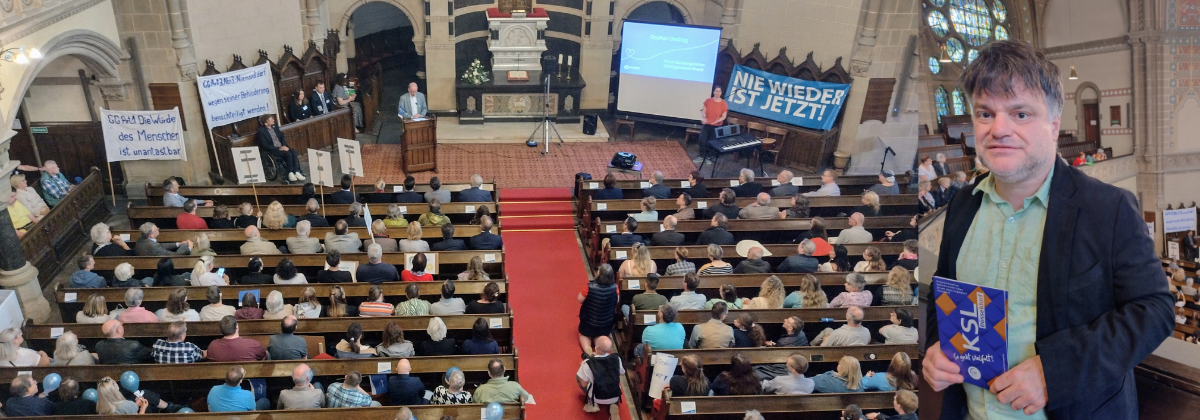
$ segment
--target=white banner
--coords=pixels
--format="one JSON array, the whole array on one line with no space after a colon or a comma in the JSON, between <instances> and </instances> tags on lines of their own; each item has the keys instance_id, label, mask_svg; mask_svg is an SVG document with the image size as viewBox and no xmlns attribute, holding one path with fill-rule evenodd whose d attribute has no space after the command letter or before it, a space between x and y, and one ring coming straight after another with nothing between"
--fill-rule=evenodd
<instances>
[{"instance_id":1,"label":"white banner","mask_svg":"<svg viewBox=\"0 0 1200 420\"><path fill-rule=\"evenodd\" d=\"M107 160L111 162L137 160L186 160L186 152L183 139L183 131L178 108L172 110L154 111L113 111L101 109L102 129L106 148Z\"/></svg>"},{"instance_id":2,"label":"white banner","mask_svg":"<svg viewBox=\"0 0 1200 420\"><path fill-rule=\"evenodd\" d=\"M1196 207L1173 210L1163 210L1164 233L1184 232L1195 229L1196 223Z\"/></svg>"},{"instance_id":3,"label":"white banner","mask_svg":"<svg viewBox=\"0 0 1200 420\"><path fill-rule=\"evenodd\" d=\"M276 113L276 96L274 90L273 78L268 64L210 76L198 77L199 93L209 129L262 115Z\"/></svg>"},{"instance_id":4,"label":"white banner","mask_svg":"<svg viewBox=\"0 0 1200 420\"><path fill-rule=\"evenodd\" d=\"M239 184L251 184L265 182L266 180L265 173L258 146L244 147L231 148L231 152L234 159L235 167Z\"/></svg>"}]
</instances>

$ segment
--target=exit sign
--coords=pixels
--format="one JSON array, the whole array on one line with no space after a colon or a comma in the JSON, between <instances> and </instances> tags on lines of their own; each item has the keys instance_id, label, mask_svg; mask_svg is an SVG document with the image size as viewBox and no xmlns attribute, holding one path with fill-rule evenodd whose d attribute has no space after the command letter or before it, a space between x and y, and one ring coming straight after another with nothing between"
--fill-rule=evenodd
<instances>
[{"instance_id":1,"label":"exit sign","mask_svg":"<svg viewBox=\"0 0 1200 420\"><path fill-rule=\"evenodd\" d=\"M31 127L30 129L31 133L36 134L44 134L48 133L48 127Z\"/></svg>"}]
</instances>

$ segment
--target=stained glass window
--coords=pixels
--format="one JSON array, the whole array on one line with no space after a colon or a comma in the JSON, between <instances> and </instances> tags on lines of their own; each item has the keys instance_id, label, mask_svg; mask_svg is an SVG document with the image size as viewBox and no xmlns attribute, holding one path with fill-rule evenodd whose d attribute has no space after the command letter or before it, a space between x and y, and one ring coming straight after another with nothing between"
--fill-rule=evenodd
<instances>
[{"instance_id":1,"label":"stained glass window","mask_svg":"<svg viewBox=\"0 0 1200 420\"><path fill-rule=\"evenodd\" d=\"M930 12L927 18L927 22L937 37L944 37L948 34L949 26L945 16L940 12L936 10Z\"/></svg>"},{"instance_id":2,"label":"stained glass window","mask_svg":"<svg viewBox=\"0 0 1200 420\"><path fill-rule=\"evenodd\" d=\"M940 122L940 117L948 114L947 102L948 102L946 90L942 86L938 86L935 92L935 101L937 110L937 114Z\"/></svg>"},{"instance_id":3,"label":"stained glass window","mask_svg":"<svg viewBox=\"0 0 1200 420\"><path fill-rule=\"evenodd\" d=\"M993 7L992 11L994 16L998 22L1005 22L1007 15L1007 11L1002 1L997 0L993 2Z\"/></svg>"},{"instance_id":4,"label":"stained glass window","mask_svg":"<svg viewBox=\"0 0 1200 420\"><path fill-rule=\"evenodd\" d=\"M966 115L965 106L965 96L960 88L956 88L952 94L952 100L954 115Z\"/></svg>"},{"instance_id":5,"label":"stained glass window","mask_svg":"<svg viewBox=\"0 0 1200 420\"><path fill-rule=\"evenodd\" d=\"M950 57L952 61L957 62L961 62L964 57L964 47L961 41L956 38L949 38L946 43L947 50Z\"/></svg>"},{"instance_id":6,"label":"stained glass window","mask_svg":"<svg viewBox=\"0 0 1200 420\"><path fill-rule=\"evenodd\" d=\"M932 74L936 74L940 73L940 63L937 57L930 57L928 61L928 65L932 73Z\"/></svg>"},{"instance_id":7,"label":"stained glass window","mask_svg":"<svg viewBox=\"0 0 1200 420\"><path fill-rule=\"evenodd\" d=\"M973 63L972 62L976 59L977 59L979 55L979 51L976 49L971 49L968 51L967 58L967 64Z\"/></svg>"},{"instance_id":8,"label":"stained glass window","mask_svg":"<svg viewBox=\"0 0 1200 420\"><path fill-rule=\"evenodd\" d=\"M1007 31L1004 27L1000 25L996 25L994 32L995 32L995 36L996 40L1008 40L1008 35Z\"/></svg>"},{"instance_id":9,"label":"stained glass window","mask_svg":"<svg viewBox=\"0 0 1200 420\"><path fill-rule=\"evenodd\" d=\"M945 0L928 0L936 7L941 7L945 5Z\"/></svg>"},{"instance_id":10,"label":"stained glass window","mask_svg":"<svg viewBox=\"0 0 1200 420\"><path fill-rule=\"evenodd\" d=\"M951 0L950 13L950 20L953 24L955 31L962 36L967 43L973 46L980 46L987 42L991 37L992 22L990 10L984 0Z\"/></svg>"}]
</instances>

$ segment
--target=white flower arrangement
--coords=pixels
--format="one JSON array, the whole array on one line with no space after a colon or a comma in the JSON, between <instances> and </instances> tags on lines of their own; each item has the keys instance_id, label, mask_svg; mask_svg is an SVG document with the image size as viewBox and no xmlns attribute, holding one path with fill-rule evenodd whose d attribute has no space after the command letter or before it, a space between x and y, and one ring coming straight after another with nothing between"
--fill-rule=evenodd
<instances>
[{"instance_id":1,"label":"white flower arrangement","mask_svg":"<svg viewBox=\"0 0 1200 420\"><path fill-rule=\"evenodd\" d=\"M460 79L472 85L479 85L488 82L489 80L487 73L479 59L475 59Z\"/></svg>"}]
</instances>

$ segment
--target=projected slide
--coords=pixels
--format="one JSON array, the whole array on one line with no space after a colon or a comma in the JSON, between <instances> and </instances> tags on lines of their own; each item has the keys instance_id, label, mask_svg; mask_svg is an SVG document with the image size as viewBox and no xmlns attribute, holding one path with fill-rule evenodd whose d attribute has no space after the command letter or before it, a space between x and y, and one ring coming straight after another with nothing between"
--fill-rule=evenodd
<instances>
[{"instance_id":1,"label":"projected slide","mask_svg":"<svg viewBox=\"0 0 1200 420\"><path fill-rule=\"evenodd\" d=\"M667 25L627 21L623 25L617 110L698 121L703 101L711 95L716 59L720 38L720 29L716 28Z\"/></svg>"}]
</instances>

